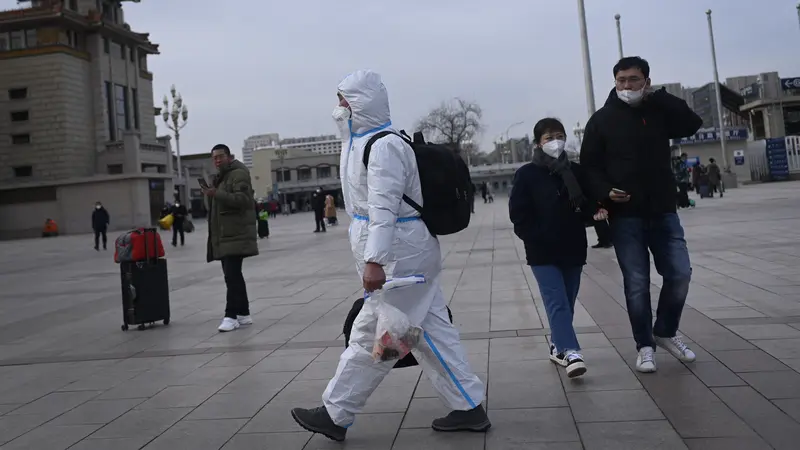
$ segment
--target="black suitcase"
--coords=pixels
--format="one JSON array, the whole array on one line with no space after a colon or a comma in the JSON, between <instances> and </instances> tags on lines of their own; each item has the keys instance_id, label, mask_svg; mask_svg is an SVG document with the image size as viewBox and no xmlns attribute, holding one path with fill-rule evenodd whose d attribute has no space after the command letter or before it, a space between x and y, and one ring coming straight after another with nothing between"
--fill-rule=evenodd
<instances>
[{"instance_id":1,"label":"black suitcase","mask_svg":"<svg viewBox=\"0 0 800 450\"><path fill-rule=\"evenodd\" d=\"M127 331L130 325L137 325L140 330L145 329L147 324L152 324L158 321L163 321L164 326L170 323L170 311L167 261L163 258L154 258L143 261L135 262L124 262L120 264L121 272L122 301L123 311L123 321L122 330Z\"/></svg>"}]
</instances>

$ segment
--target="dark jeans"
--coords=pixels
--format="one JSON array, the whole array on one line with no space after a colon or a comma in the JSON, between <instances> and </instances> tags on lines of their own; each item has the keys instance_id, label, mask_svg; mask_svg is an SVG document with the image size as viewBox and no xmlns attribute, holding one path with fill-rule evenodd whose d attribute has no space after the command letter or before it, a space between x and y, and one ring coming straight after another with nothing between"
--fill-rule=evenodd
<instances>
[{"instance_id":1,"label":"dark jeans","mask_svg":"<svg viewBox=\"0 0 800 450\"><path fill-rule=\"evenodd\" d=\"M325 221L324 216L324 210L316 210L314 211L316 226L316 230L314 230L318 232L321 231L326 231Z\"/></svg>"},{"instance_id":2,"label":"dark jeans","mask_svg":"<svg viewBox=\"0 0 800 450\"><path fill-rule=\"evenodd\" d=\"M184 223L177 221L173 223L173 232L172 245L175 246L177 245L178 235L180 235L180 243L182 247L184 244Z\"/></svg>"},{"instance_id":3,"label":"dark jeans","mask_svg":"<svg viewBox=\"0 0 800 450\"><path fill-rule=\"evenodd\" d=\"M95 249L99 249L100 236L101 237L102 235L102 240L103 248L106 249L107 247L107 238L106 229L104 228L102 229L95 229L94 232L94 245Z\"/></svg>"},{"instance_id":4,"label":"dark jeans","mask_svg":"<svg viewBox=\"0 0 800 450\"><path fill-rule=\"evenodd\" d=\"M230 256L228 257L223 257L221 261L227 290L226 301L225 317L236 319L238 315L245 316L250 315L246 284L242 272L243 256Z\"/></svg>"},{"instance_id":5,"label":"dark jeans","mask_svg":"<svg viewBox=\"0 0 800 450\"><path fill-rule=\"evenodd\" d=\"M603 220L604 221L596 221L592 224L595 230L598 237L598 244L601 246L606 246L611 245L613 240L612 237L611 230L607 221Z\"/></svg>"},{"instance_id":6,"label":"dark jeans","mask_svg":"<svg viewBox=\"0 0 800 450\"><path fill-rule=\"evenodd\" d=\"M690 206L688 194L688 183L678 183L679 192L678 197L678 201L677 203L680 208L686 208Z\"/></svg>"},{"instance_id":7,"label":"dark jeans","mask_svg":"<svg viewBox=\"0 0 800 450\"><path fill-rule=\"evenodd\" d=\"M582 266L568 267L564 268L551 265L544 266L531 266L533 273L538 285L544 304L551 331L551 340L559 352L570 350L580 351L580 348L573 325L574 308L580 285Z\"/></svg>"},{"instance_id":8,"label":"dark jeans","mask_svg":"<svg viewBox=\"0 0 800 450\"><path fill-rule=\"evenodd\" d=\"M623 276L627 309L637 350L646 345L655 349L654 336L668 338L676 336L682 312L688 293L692 270L683 228L676 212L648 218L628 217L615 218L610 222L617 257ZM650 287L650 252L653 256L653 260L657 271L663 278L657 309L655 325L653 326Z\"/></svg>"}]
</instances>

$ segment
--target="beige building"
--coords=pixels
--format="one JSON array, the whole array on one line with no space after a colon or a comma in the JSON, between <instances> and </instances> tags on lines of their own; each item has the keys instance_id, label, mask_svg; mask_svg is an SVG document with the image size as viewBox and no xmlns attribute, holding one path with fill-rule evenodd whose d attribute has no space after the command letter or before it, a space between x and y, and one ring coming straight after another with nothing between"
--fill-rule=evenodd
<instances>
[{"instance_id":1,"label":"beige building","mask_svg":"<svg viewBox=\"0 0 800 450\"><path fill-rule=\"evenodd\" d=\"M91 232L89 219L94 201L101 200L111 214L111 226L116 229L150 225L157 217L159 208L173 197L173 168L169 139L157 139L154 115L152 76L147 67L147 57L158 53L158 46L150 42L147 34L134 32L125 21L121 0L35 0L21 3L17 9L0 12L0 238L37 235L47 217L56 220L62 233Z\"/></svg>"},{"instance_id":2,"label":"beige building","mask_svg":"<svg viewBox=\"0 0 800 450\"><path fill-rule=\"evenodd\" d=\"M308 155L314 155L311 151L300 149L283 149L271 147L254 150L252 156L251 179L257 198L266 197L272 193L275 181L273 174L272 161L276 160L279 164L281 156L286 160Z\"/></svg>"}]
</instances>

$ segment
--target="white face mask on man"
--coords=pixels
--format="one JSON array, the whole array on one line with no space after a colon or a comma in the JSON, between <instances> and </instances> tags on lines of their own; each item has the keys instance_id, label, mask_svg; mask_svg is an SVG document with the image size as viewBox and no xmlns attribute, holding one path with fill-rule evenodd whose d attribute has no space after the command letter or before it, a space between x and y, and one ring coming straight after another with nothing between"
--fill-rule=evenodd
<instances>
[{"instance_id":1,"label":"white face mask on man","mask_svg":"<svg viewBox=\"0 0 800 450\"><path fill-rule=\"evenodd\" d=\"M552 140L542 145L542 149L544 153L556 159L560 157L563 152L565 147L566 141L562 140Z\"/></svg>"},{"instance_id":2,"label":"white face mask on man","mask_svg":"<svg viewBox=\"0 0 800 450\"><path fill-rule=\"evenodd\" d=\"M636 105L640 103L644 95L645 87L637 91L633 90L628 90L616 91L618 98L624 102L630 105Z\"/></svg>"},{"instance_id":3,"label":"white face mask on man","mask_svg":"<svg viewBox=\"0 0 800 450\"><path fill-rule=\"evenodd\" d=\"M351 117L351 112L349 108L342 106L336 106L333 111L332 114L333 119L338 123L342 123L342 122L346 123Z\"/></svg>"}]
</instances>

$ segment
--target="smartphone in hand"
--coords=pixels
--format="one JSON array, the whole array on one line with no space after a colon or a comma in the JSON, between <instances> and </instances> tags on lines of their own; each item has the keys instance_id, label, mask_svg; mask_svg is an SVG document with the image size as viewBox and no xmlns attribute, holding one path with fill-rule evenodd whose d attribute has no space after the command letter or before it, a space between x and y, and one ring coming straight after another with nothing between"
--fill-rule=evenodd
<instances>
[{"instance_id":1,"label":"smartphone in hand","mask_svg":"<svg viewBox=\"0 0 800 450\"><path fill-rule=\"evenodd\" d=\"M197 178L197 180L201 188L205 190L210 188L207 182L204 177L199 177L201 178Z\"/></svg>"}]
</instances>

